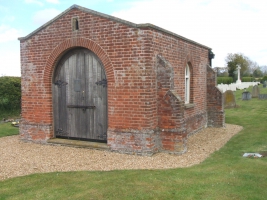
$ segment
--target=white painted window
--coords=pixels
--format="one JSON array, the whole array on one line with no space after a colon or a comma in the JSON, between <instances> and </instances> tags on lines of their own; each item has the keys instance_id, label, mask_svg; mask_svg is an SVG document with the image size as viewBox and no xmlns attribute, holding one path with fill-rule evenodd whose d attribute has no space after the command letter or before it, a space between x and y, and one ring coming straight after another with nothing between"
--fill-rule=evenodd
<instances>
[{"instance_id":1,"label":"white painted window","mask_svg":"<svg viewBox=\"0 0 267 200\"><path fill-rule=\"evenodd\" d=\"M191 103L190 102L190 69L188 64L187 63L185 70L185 104Z\"/></svg>"}]
</instances>

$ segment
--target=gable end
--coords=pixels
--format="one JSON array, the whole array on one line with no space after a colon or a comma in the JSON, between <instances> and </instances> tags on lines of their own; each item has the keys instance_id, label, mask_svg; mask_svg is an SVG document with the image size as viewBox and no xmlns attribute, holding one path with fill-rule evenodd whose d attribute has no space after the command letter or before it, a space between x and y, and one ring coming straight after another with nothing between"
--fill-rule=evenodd
<instances>
[{"instance_id":1,"label":"gable end","mask_svg":"<svg viewBox=\"0 0 267 200\"><path fill-rule=\"evenodd\" d=\"M74 5L69 8L57 16L40 27L31 33L24 37L19 37L18 40L23 41L27 40L28 39L57 20L62 17L66 14L73 9L77 9L87 13L101 17L120 23L130 27L144 29L150 28L151 29L167 34L183 40L188 42L199 46L207 49L211 49L211 48L184 37L172 32L162 28L149 23L136 24L119 18L109 15L102 13L86 8L74 4Z\"/></svg>"}]
</instances>

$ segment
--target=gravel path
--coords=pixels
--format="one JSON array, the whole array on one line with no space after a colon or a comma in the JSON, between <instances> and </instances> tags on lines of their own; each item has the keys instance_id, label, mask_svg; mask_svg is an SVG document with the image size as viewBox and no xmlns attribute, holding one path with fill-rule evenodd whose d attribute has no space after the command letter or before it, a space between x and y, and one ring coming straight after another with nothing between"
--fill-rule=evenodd
<instances>
[{"instance_id":1,"label":"gravel path","mask_svg":"<svg viewBox=\"0 0 267 200\"><path fill-rule=\"evenodd\" d=\"M142 156L128 155L104 151L90 149L69 147L65 146L56 146L31 143L26 143L19 140L19 136L11 136L0 138L0 180L2 180L13 177L36 173L52 172L57 171L69 171L92 170L97 170L106 171L118 169L162 169L187 167L198 164L205 160L210 154L219 149L235 134L242 130L241 126L226 124L226 128L207 128L192 136L188 140L188 152L182 155L172 155L164 153L159 153L150 157Z\"/></svg>"}]
</instances>

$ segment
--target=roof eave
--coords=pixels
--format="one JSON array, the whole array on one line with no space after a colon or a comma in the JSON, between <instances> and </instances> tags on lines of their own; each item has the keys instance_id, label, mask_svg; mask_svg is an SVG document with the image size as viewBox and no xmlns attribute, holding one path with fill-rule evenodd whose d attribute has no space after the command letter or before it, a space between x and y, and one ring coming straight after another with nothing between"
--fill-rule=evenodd
<instances>
[{"instance_id":1,"label":"roof eave","mask_svg":"<svg viewBox=\"0 0 267 200\"><path fill-rule=\"evenodd\" d=\"M190 43L206 48L211 50L212 48L209 47L194 41L184 37L175 33L162 28L152 24L148 23L143 23L145 24L137 24L137 28L149 28L154 29L161 32L174 36Z\"/></svg>"}]
</instances>

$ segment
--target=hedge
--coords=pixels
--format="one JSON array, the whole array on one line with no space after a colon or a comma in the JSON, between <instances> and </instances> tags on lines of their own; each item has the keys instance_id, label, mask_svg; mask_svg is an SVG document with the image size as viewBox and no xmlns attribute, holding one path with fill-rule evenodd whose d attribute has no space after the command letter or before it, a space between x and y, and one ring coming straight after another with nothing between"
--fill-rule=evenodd
<instances>
[{"instance_id":1,"label":"hedge","mask_svg":"<svg viewBox=\"0 0 267 200\"><path fill-rule=\"evenodd\" d=\"M241 81L242 79L242 82L253 82L255 79L252 77L242 77Z\"/></svg>"},{"instance_id":2,"label":"hedge","mask_svg":"<svg viewBox=\"0 0 267 200\"><path fill-rule=\"evenodd\" d=\"M233 78L231 77L217 77L217 84L221 84L221 83L225 84L229 84L233 83Z\"/></svg>"},{"instance_id":3,"label":"hedge","mask_svg":"<svg viewBox=\"0 0 267 200\"><path fill-rule=\"evenodd\" d=\"M16 77L2 76L4 77L0 77L0 110L8 110L6 111L16 110L21 108L21 79L20 77Z\"/></svg>"}]
</instances>

